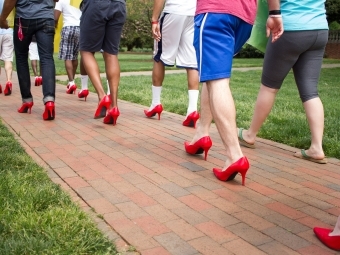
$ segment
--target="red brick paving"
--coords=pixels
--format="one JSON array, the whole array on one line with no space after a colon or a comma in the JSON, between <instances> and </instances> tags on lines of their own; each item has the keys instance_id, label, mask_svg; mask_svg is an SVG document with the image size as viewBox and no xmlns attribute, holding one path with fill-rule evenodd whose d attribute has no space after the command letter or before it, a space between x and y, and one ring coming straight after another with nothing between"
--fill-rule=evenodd
<instances>
[{"instance_id":1,"label":"red brick paving","mask_svg":"<svg viewBox=\"0 0 340 255\"><path fill-rule=\"evenodd\" d=\"M333 227L340 210L340 160L330 159L328 164L320 165L292 157L295 148L258 138L256 150L242 148L251 163L245 187L241 185L241 176L237 176L234 181L226 183L218 181L213 175L211 168L223 165L224 154L223 147L215 126L210 129L213 143L206 162L201 155L193 157L183 151L183 141L192 139L194 129L181 126L184 117L163 111L161 120L144 118L143 111L146 107L119 100L120 115L117 126L104 125L101 119L92 119L97 103L97 95L90 93L87 102L65 92L65 86L57 85L56 120L48 122L42 120L43 109L41 87L31 87L35 102L31 114L20 114L15 111L22 103L15 73L12 96L0 96L0 114L2 121L15 135L27 152L40 165L45 168L53 181L62 186L81 207L93 217L99 228L115 243L122 254L164 255L173 254L185 255L208 254L276 254L339 254L322 245L311 230L315 226Z\"/></svg>"}]
</instances>

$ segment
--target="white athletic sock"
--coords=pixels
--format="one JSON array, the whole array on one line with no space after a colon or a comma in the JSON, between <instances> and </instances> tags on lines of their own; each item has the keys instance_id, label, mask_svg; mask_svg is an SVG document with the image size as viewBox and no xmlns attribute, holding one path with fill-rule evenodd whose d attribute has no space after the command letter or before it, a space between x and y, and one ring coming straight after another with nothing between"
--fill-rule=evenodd
<instances>
[{"instance_id":1,"label":"white athletic sock","mask_svg":"<svg viewBox=\"0 0 340 255\"><path fill-rule=\"evenodd\" d=\"M110 88L108 80L106 81L107 83L107 95L110 95Z\"/></svg>"},{"instance_id":2,"label":"white athletic sock","mask_svg":"<svg viewBox=\"0 0 340 255\"><path fill-rule=\"evenodd\" d=\"M188 90L188 97L189 99L187 113L186 117L187 116L192 113L192 112L197 111L197 106L199 94L199 90Z\"/></svg>"},{"instance_id":3,"label":"white athletic sock","mask_svg":"<svg viewBox=\"0 0 340 255\"><path fill-rule=\"evenodd\" d=\"M87 90L88 88L88 75L81 75L81 90Z\"/></svg>"},{"instance_id":4,"label":"white athletic sock","mask_svg":"<svg viewBox=\"0 0 340 255\"><path fill-rule=\"evenodd\" d=\"M68 84L70 85L74 85L74 83L75 85L74 80L71 81L70 80Z\"/></svg>"},{"instance_id":5,"label":"white athletic sock","mask_svg":"<svg viewBox=\"0 0 340 255\"><path fill-rule=\"evenodd\" d=\"M156 86L152 85L152 103L149 109L149 111L153 109L156 106L160 104L161 104L160 100L162 88L162 86Z\"/></svg>"}]
</instances>

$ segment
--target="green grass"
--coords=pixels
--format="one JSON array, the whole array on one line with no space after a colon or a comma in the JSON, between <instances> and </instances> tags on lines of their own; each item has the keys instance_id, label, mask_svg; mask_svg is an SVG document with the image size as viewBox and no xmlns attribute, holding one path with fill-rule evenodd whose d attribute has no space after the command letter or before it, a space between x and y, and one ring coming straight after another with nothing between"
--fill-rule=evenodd
<instances>
[{"instance_id":1,"label":"green grass","mask_svg":"<svg viewBox=\"0 0 340 255\"><path fill-rule=\"evenodd\" d=\"M299 148L308 148L310 144L310 132L304 110L298 94L292 72L287 77L280 91L277 96L276 101L271 113L257 136ZM319 85L319 91L320 97L324 105L325 117L325 130L324 134L323 145L325 152L328 157L334 157L340 159L340 114L338 102L340 97L339 82L337 78L340 72L340 68L322 69ZM237 110L237 124L239 127L248 128L250 124L260 84L261 71L248 71L246 72L234 71L231 80L231 86ZM171 74L165 76L162 92L162 103L164 108L168 111L182 115L186 115L187 101L187 83L185 74ZM151 76L131 76L129 77L121 77L119 92L119 99L128 101L146 106L149 106L151 99ZM90 85L90 89L95 93L94 88ZM103 82L106 88L106 82L103 78ZM80 84L79 78L76 82Z\"/></svg>"},{"instance_id":2,"label":"green grass","mask_svg":"<svg viewBox=\"0 0 340 255\"><path fill-rule=\"evenodd\" d=\"M81 210L61 188L50 180L45 171L34 162L26 153L3 124L0 121L0 226L0 254L22 255L43 254L117 254L114 245L98 230L96 226L86 213Z\"/></svg>"},{"instance_id":3,"label":"green grass","mask_svg":"<svg viewBox=\"0 0 340 255\"><path fill-rule=\"evenodd\" d=\"M130 53L119 53L118 57L120 62L121 72L138 71L148 71L152 70L153 64L152 53L140 53L136 54ZM233 67L261 67L263 63L263 59L247 59L235 58L234 60ZM54 55L56 70L56 75L64 75L66 74L65 70L64 61L58 59L58 53L55 53ZM95 56L101 72L104 73L105 71L105 66L103 58L101 53L96 53ZM340 60L332 59L324 59L324 63L330 64L335 63L340 64ZM176 69L176 67L167 67L167 69Z\"/></svg>"}]
</instances>

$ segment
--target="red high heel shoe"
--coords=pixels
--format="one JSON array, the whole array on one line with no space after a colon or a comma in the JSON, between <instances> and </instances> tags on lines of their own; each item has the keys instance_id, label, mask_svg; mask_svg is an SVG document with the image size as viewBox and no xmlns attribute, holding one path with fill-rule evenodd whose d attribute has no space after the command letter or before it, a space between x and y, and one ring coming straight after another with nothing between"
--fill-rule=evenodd
<instances>
[{"instance_id":1,"label":"red high heel shoe","mask_svg":"<svg viewBox=\"0 0 340 255\"><path fill-rule=\"evenodd\" d=\"M23 103L22 105L18 110L19 113L25 113L29 112L30 115L31 113L31 109L34 103L32 102L25 102L27 103Z\"/></svg>"},{"instance_id":2,"label":"red high heel shoe","mask_svg":"<svg viewBox=\"0 0 340 255\"><path fill-rule=\"evenodd\" d=\"M106 124L111 124L116 125L116 123L117 119L120 114L118 107L115 107L113 108L109 111L108 112L106 116L103 121Z\"/></svg>"},{"instance_id":3,"label":"red high heel shoe","mask_svg":"<svg viewBox=\"0 0 340 255\"><path fill-rule=\"evenodd\" d=\"M83 89L85 90L81 90L78 94L78 98L85 98L85 102L86 100L86 99L89 94L89 90L87 89Z\"/></svg>"},{"instance_id":4,"label":"red high heel shoe","mask_svg":"<svg viewBox=\"0 0 340 255\"><path fill-rule=\"evenodd\" d=\"M245 184L245 180L246 174L249 168L249 163L246 157L242 157L237 161L229 166L226 170L223 171L222 169L214 168L213 167L213 171L215 175L219 180L224 181L230 181L234 179L238 172L239 173L242 175L242 183L243 187Z\"/></svg>"},{"instance_id":5,"label":"red high heel shoe","mask_svg":"<svg viewBox=\"0 0 340 255\"><path fill-rule=\"evenodd\" d=\"M39 76L39 86L43 84L42 76Z\"/></svg>"},{"instance_id":6,"label":"red high heel shoe","mask_svg":"<svg viewBox=\"0 0 340 255\"><path fill-rule=\"evenodd\" d=\"M53 101L50 101L45 104L45 110L43 114L43 119L46 120L54 120L55 116L55 105Z\"/></svg>"},{"instance_id":7,"label":"red high heel shoe","mask_svg":"<svg viewBox=\"0 0 340 255\"><path fill-rule=\"evenodd\" d=\"M35 86L39 86L40 84L40 80L38 76L36 77L35 78Z\"/></svg>"},{"instance_id":8,"label":"red high heel shoe","mask_svg":"<svg viewBox=\"0 0 340 255\"><path fill-rule=\"evenodd\" d=\"M196 128L196 123L200 116L198 112L197 111L193 111L195 112L190 113L183 122L183 126L192 127Z\"/></svg>"},{"instance_id":9,"label":"red high heel shoe","mask_svg":"<svg viewBox=\"0 0 340 255\"><path fill-rule=\"evenodd\" d=\"M71 94L75 93L75 92L77 88L76 84L71 84L73 85L69 85L68 89L66 91L67 94Z\"/></svg>"},{"instance_id":10,"label":"red high heel shoe","mask_svg":"<svg viewBox=\"0 0 340 255\"><path fill-rule=\"evenodd\" d=\"M107 95L103 97L99 103L96 111L94 117L95 119L100 118L102 118L106 116L106 112L107 112L110 106L111 102L111 100L109 96Z\"/></svg>"},{"instance_id":11,"label":"red high heel shoe","mask_svg":"<svg viewBox=\"0 0 340 255\"><path fill-rule=\"evenodd\" d=\"M192 145L188 142L186 142L184 143L185 149L188 154L193 154L191 155L198 154L202 154L204 151L205 155L205 161L207 158L207 154L212 145L212 142L209 136L205 136L200 139L193 144Z\"/></svg>"},{"instance_id":12,"label":"red high heel shoe","mask_svg":"<svg viewBox=\"0 0 340 255\"><path fill-rule=\"evenodd\" d=\"M315 227L313 230L316 235L320 241L324 244L329 248L335 250L340 251L340 236L329 236L329 234L333 231L330 229Z\"/></svg>"},{"instance_id":13,"label":"red high heel shoe","mask_svg":"<svg viewBox=\"0 0 340 255\"><path fill-rule=\"evenodd\" d=\"M4 95L6 96L11 95L12 91L12 84L9 80L6 84L4 91Z\"/></svg>"},{"instance_id":14,"label":"red high heel shoe","mask_svg":"<svg viewBox=\"0 0 340 255\"><path fill-rule=\"evenodd\" d=\"M156 115L157 113L158 115L158 120L160 120L160 116L163 110L162 104L158 104L160 105L156 105L152 110L148 111L149 110L144 110L144 112L146 116L146 117L150 118Z\"/></svg>"}]
</instances>

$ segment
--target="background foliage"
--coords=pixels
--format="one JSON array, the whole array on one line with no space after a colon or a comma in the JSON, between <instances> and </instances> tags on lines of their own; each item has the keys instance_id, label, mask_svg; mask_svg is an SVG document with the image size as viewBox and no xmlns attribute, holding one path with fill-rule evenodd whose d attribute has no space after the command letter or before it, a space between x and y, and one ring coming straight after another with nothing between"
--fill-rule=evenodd
<instances>
[{"instance_id":1,"label":"background foliage","mask_svg":"<svg viewBox=\"0 0 340 255\"><path fill-rule=\"evenodd\" d=\"M151 50L153 46L153 40L151 36L151 28L150 24L152 15L153 1L145 0L130 0L126 2L127 8L128 16L123 30L121 43L122 47L126 47L127 51L131 51L135 48L146 48ZM330 25L330 29L340 29L340 0L327 0L325 4L326 8L327 18ZM251 51L253 55L249 56L249 51L253 50L249 46L244 54L246 55L245 57L258 57L256 52Z\"/></svg>"}]
</instances>

